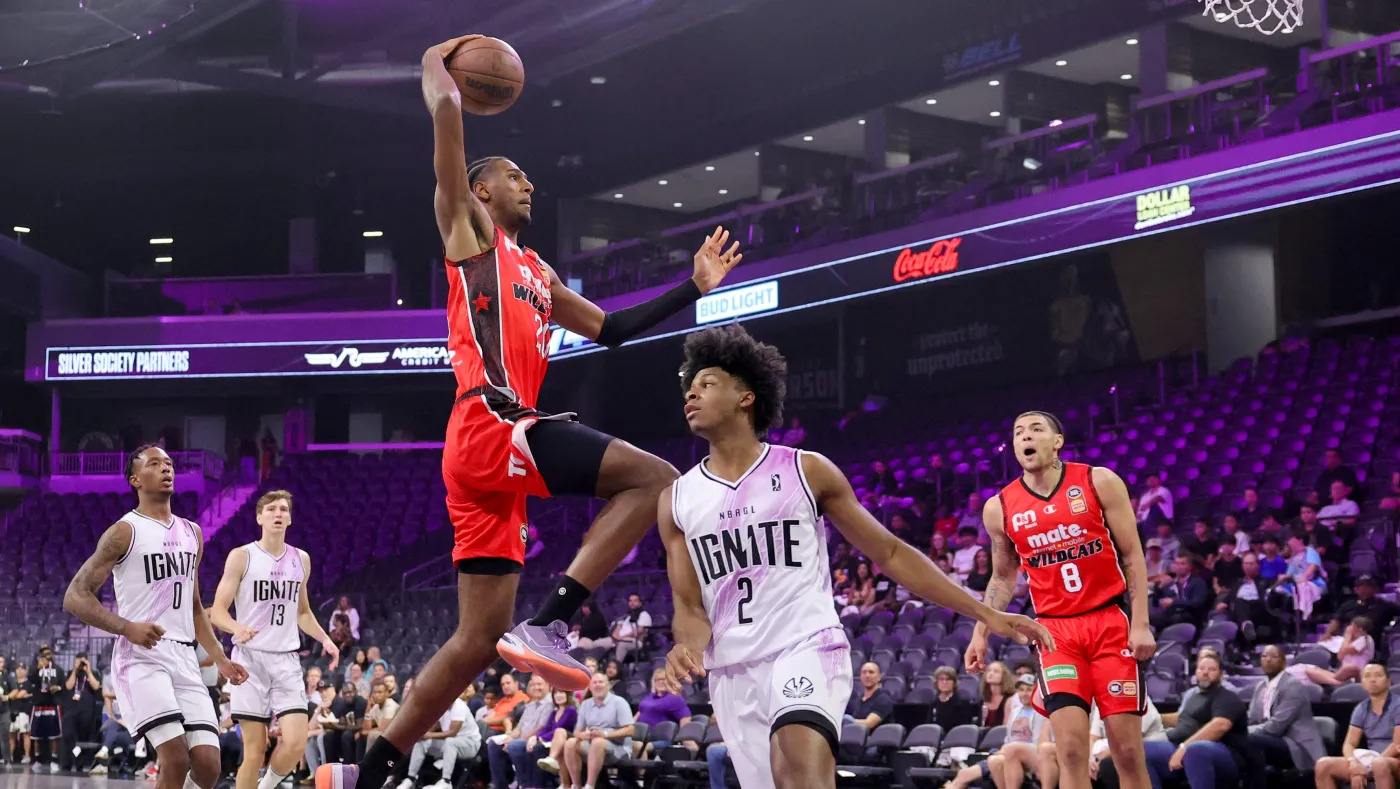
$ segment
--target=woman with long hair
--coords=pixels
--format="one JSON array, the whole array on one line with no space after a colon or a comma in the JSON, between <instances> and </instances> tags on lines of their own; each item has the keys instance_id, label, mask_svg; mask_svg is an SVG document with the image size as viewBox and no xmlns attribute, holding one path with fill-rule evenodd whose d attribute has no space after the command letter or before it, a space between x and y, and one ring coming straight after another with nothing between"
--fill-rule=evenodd
<instances>
[{"instance_id":1,"label":"woman with long hair","mask_svg":"<svg viewBox=\"0 0 1400 789\"><path fill-rule=\"evenodd\" d=\"M1015 678L1005 664L1000 661L993 661L987 665L982 675L980 692L983 700L981 726L990 727L1005 724L1008 708L1015 697Z\"/></svg>"},{"instance_id":2,"label":"woman with long hair","mask_svg":"<svg viewBox=\"0 0 1400 789\"><path fill-rule=\"evenodd\" d=\"M537 774L540 770L558 775L563 758L565 745L577 722L577 709L574 703L572 694L562 690L554 689L550 695L554 706L550 716L541 732L527 742L526 760L536 758ZM531 785L529 789L544 785L541 778L540 783ZM521 787L526 787L522 780Z\"/></svg>"},{"instance_id":3,"label":"woman with long hair","mask_svg":"<svg viewBox=\"0 0 1400 789\"><path fill-rule=\"evenodd\" d=\"M966 587L976 599L982 599L991 577L990 555L986 549L979 549L975 555L973 568L967 577Z\"/></svg>"}]
</instances>

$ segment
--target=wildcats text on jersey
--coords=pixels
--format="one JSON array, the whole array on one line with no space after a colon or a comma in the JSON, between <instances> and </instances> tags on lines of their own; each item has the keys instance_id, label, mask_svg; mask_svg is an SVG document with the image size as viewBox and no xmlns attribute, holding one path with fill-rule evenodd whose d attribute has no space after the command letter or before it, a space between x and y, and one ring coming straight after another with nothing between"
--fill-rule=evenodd
<instances>
[{"instance_id":1,"label":"wildcats text on jersey","mask_svg":"<svg viewBox=\"0 0 1400 789\"><path fill-rule=\"evenodd\" d=\"M777 567L802 568L804 564L796 558L800 543L793 530L802 523L797 520L772 520L723 530L717 533L697 535L690 542L696 565L701 571L702 583L708 585L738 570L761 565Z\"/></svg>"},{"instance_id":2,"label":"wildcats text on jersey","mask_svg":"<svg viewBox=\"0 0 1400 789\"><path fill-rule=\"evenodd\" d=\"M1053 550L1036 554L1026 561L1029 569L1034 569L1052 566L1056 564L1084 559L1101 553L1104 548L1102 539L1094 539L1087 543L1066 549Z\"/></svg>"}]
</instances>

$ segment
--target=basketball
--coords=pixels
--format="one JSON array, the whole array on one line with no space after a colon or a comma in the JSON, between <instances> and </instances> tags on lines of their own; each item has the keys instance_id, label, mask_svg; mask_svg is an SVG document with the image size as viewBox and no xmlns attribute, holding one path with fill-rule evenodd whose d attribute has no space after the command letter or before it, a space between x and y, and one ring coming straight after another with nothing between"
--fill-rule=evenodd
<instances>
[{"instance_id":1,"label":"basketball","mask_svg":"<svg viewBox=\"0 0 1400 789\"><path fill-rule=\"evenodd\" d=\"M484 37L463 43L447 58L446 65L461 94L463 110L478 115L494 115L507 109L515 102L523 89L524 77L523 65L518 55L510 45L500 39Z\"/></svg>"}]
</instances>

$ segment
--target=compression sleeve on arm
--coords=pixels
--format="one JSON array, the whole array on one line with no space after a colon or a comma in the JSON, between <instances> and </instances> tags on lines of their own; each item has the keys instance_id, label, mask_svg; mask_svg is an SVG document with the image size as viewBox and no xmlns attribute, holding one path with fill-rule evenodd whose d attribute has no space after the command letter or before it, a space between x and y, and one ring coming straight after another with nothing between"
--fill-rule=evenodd
<instances>
[{"instance_id":1,"label":"compression sleeve on arm","mask_svg":"<svg viewBox=\"0 0 1400 789\"><path fill-rule=\"evenodd\" d=\"M596 340L599 344L609 348L613 348L629 340L697 301L701 294L693 279L687 278L684 282L646 302L606 314Z\"/></svg>"}]
</instances>

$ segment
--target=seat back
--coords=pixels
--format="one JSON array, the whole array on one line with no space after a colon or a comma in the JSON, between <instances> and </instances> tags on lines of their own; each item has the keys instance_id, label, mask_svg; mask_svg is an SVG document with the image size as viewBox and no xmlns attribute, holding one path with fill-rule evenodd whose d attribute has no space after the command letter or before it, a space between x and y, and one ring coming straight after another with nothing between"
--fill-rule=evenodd
<instances>
[{"instance_id":1,"label":"seat back","mask_svg":"<svg viewBox=\"0 0 1400 789\"><path fill-rule=\"evenodd\" d=\"M999 725L990 728L983 734L977 748L983 751L994 751L1000 749L1005 743L1007 732L1007 727L1003 725Z\"/></svg>"},{"instance_id":2,"label":"seat back","mask_svg":"<svg viewBox=\"0 0 1400 789\"><path fill-rule=\"evenodd\" d=\"M924 747L936 749L940 747L943 739L943 728L937 724L922 724L917 726L909 734L904 743L905 748Z\"/></svg>"},{"instance_id":3,"label":"seat back","mask_svg":"<svg viewBox=\"0 0 1400 789\"><path fill-rule=\"evenodd\" d=\"M843 725L840 740L840 744L844 746L848 746L864 747L868 734L865 726L858 723L848 723Z\"/></svg>"},{"instance_id":4,"label":"seat back","mask_svg":"<svg viewBox=\"0 0 1400 789\"><path fill-rule=\"evenodd\" d=\"M1368 698L1368 694L1365 688L1359 684L1347 684L1336 688L1331 695L1331 701L1339 703L1358 703Z\"/></svg>"},{"instance_id":5,"label":"seat back","mask_svg":"<svg viewBox=\"0 0 1400 789\"><path fill-rule=\"evenodd\" d=\"M676 734L679 727L674 721L662 721L651 727L649 735L646 739L652 741L668 741L672 742L676 741ZM634 739L640 739L640 736L634 734Z\"/></svg>"},{"instance_id":6,"label":"seat back","mask_svg":"<svg viewBox=\"0 0 1400 789\"><path fill-rule=\"evenodd\" d=\"M677 742L690 741L700 742L704 740L708 721L702 722L692 719L690 722L678 728L674 735L673 741Z\"/></svg>"},{"instance_id":7,"label":"seat back","mask_svg":"<svg viewBox=\"0 0 1400 789\"><path fill-rule=\"evenodd\" d=\"M1334 752L1337 742L1338 727L1336 720L1330 717L1315 716L1314 718L1321 737L1329 753Z\"/></svg>"},{"instance_id":8,"label":"seat back","mask_svg":"<svg viewBox=\"0 0 1400 789\"><path fill-rule=\"evenodd\" d=\"M867 747L888 748L898 748L904 743L906 730L903 725L896 723L889 723L878 726L869 736L866 742Z\"/></svg>"},{"instance_id":9,"label":"seat back","mask_svg":"<svg viewBox=\"0 0 1400 789\"><path fill-rule=\"evenodd\" d=\"M976 748L980 735L980 728L974 724L963 724L955 727L944 735L941 746L945 750L956 747Z\"/></svg>"}]
</instances>

